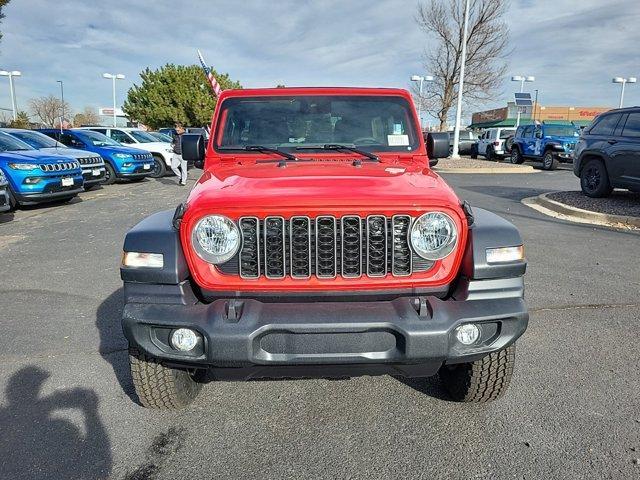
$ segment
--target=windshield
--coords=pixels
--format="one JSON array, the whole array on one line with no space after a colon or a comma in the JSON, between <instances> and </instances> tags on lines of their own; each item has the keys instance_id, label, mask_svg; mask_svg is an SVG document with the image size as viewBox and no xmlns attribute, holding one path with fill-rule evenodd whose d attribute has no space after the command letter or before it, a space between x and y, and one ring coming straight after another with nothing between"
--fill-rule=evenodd
<instances>
[{"instance_id":1,"label":"windshield","mask_svg":"<svg viewBox=\"0 0 640 480\"><path fill-rule=\"evenodd\" d=\"M19 140L4 132L0 132L0 151L15 151L34 150L29 145Z\"/></svg>"},{"instance_id":2,"label":"windshield","mask_svg":"<svg viewBox=\"0 0 640 480\"><path fill-rule=\"evenodd\" d=\"M148 132L153 136L159 141L171 143L172 142L172 138L170 136L160 132Z\"/></svg>"},{"instance_id":3,"label":"windshield","mask_svg":"<svg viewBox=\"0 0 640 480\"><path fill-rule=\"evenodd\" d=\"M545 126L545 135L550 136L572 136L579 137L579 130L575 126L571 125L554 125L550 126Z\"/></svg>"},{"instance_id":4,"label":"windshield","mask_svg":"<svg viewBox=\"0 0 640 480\"><path fill-rule=\"evenodd\" d=\"M121 144L113 140L105 135L98 132L87 130L83 130L81 131L74 131L77 135L79 137L87 143L97 147L110 146L122 146Z\"/></svg>"},{"instance_id":5,"label":"windshield","mask_svg":"<svg viewBox=\"0 0 640 480\"><path fill-rule=\"evenodd\" d=\"M247 146L258 145L282 150L336 144L350 145L367 150L384 151L409 151L417 149L419 145L418 133L409 104L404 98L387 96L335 96L248 97L227 99L222 105L216 135L216 149L226 150L243 149Z\"/></svg>"},{"instance_id":6,"label":"windshield","mask_svg":"<svg viewBox=\"0 0 640 480\"><path fill-rule=\"evenodd\" d=\"M22 141L26 143L32 147L36 149L47 148L65 148L67 147L44 134L38 132L28 131L12 131L10 135L17 138Z\"/></svg>"},{"instance_id":7,"label":"windshield","mask_svg":"<svg viewBox=\"0 0 640 480\"><path fill-rule=\"evenodd\" d=\"M131 131L127 132L139 142L144 143L156 142L159 141L150 134L144 131L140 130L129 130Z\"/></svg>"}]
</instances>

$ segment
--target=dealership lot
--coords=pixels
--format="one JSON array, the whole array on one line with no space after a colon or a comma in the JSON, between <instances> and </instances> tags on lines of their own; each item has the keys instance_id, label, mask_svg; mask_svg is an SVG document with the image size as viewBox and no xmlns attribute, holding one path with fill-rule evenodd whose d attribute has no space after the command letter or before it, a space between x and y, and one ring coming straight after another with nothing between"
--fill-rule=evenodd
<instances>
[{"instance_id":1,"label":"dealership lot","mask_svg":"<svg viewBox=\"0 0 640 480\"><path fill-rule=\"evenodd\" d=\"M209 384L193 406L175 413L146 410L134 403L120 321L122 291L117 268L125 230L154 211L173 208L187 195L189 189L177 187L173 178L115 185L86 193L68 205L22 210L0 217L0 266L4 276L0 295L3 334L0 338L0 452L13 452L0 463L6 478L229 478L260 476L266 478L627 478L640 475L640 411L639 304L640 279L636 264L640 234L561 222L521 205L520 199L551 191L580 189L571 171L563 170L526 175L444 175L460 196L515 223L524 237L529 265L526 283L531 316L529 330L518 343L518 366L511 388L503 399L485 406L448 403L436 380L401 380L389 377L367 377L341 381L315 380Z\"/></svg>"}]
</instances>

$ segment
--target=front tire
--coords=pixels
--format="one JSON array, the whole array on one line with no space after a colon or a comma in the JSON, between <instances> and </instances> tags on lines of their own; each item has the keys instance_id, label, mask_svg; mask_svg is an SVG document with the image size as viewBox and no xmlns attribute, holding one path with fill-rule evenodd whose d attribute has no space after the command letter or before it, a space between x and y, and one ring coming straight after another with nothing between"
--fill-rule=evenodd
<instances>
[{"instance_id":1,"label":"front tire","mask_svg":"<svg viewBox=\"0 0 640 480\"><path fill-rule=\"evenodd\" d=\"M444 365L439 372L439 376L446 390L452 399L459 402L485 403L501 397L507 389L511 380L514 368L516 346L513 344L502 350L491 353L474 362L450 365Z\"/></svg>"},{"instance_id":2,"label":"front tire","mask_svg":"<svg viewBox=\"0 0 640 480\"><path fill-rule=\"evenodd\" d=\"M496 159L494 154L493 147L488 147L486 151L486 159L489 161L495 161Z\"/></svg>"},{"instance_id":3,"label":"front tire","mask_svg":"<svg viewBox=\"0 0 640 480\"><path fill-rule=\"evenodd\" d=\"M473 159L477 159L478 155L478 149L477 144L473 144L471 147L470 156Z\"/></svg>"},{"instance_id":4,"label":"front tire","mask_svg":"<svg viewBox=\"0 0 640 480\"><path fill-rule=\"evenodd\" d=\"M542 168L545 170L553 170L557 169L558 161L554 156L551 150L547 150L544 154L542 162Z\"/></svg>"},{"instance_id":5,"label":"front tire","mask_svg":"<svg viewBox=\"0 0 640 480\"><path fill-rule=\"evenodd\" d=\"M13 212L14 211L18 208L19 204L16 198L11 189L12 188L7 188L7 191L9 199L9 212Z\"/></svg>"},{"instance_id":6,"label":"front tire","mask_svg":"<svg viewBox=\"0 0 640 480\"><path fill-rule=\"evenodd\" d=\"M158 155L153 155L154 163L152 172L150 176L152 178L159 178L163 177L166 173L166 164L163 158Z\"/></svg>"},{"instance_id":7,"label":"front tire","mask_svg":"<svg viewBox=\"0 0 640 480\"><path fill-rule=\"evenodd\" d=\"M129 351L130 366L134 387L139 400L143 407L166 410L183 408L192 402L198 395L203 384L196 381L195 375L185 370L174 369L166 367L157 361L145 355L132 347Z\"/></svg>"},{"instance_id":8,"label":"front tire","mask_svg":"<svg viewBox=\"0 0 640 480\"><path fill-rule=\"evenodd\" d=\"M595 198L605 197L611 194L613 188L610 183L605 165L601 160L593 159L587 162L580 172L580 177L581 189L584 194L590 197Z\"/></svg>"},{"instance_id":9,"label":"front tire","mask_svg":"<svg viewBox=\"0 0 640 480\"><path fill-rule=\"evenodd\" d=\"M105 162L105 176L104 180L103 185L110 185L116 182L116 175L115 170L111 164Z\"/></svg>"},{"instance_id":10,"label":"front tire","mask_svg":"<svg viewBox=\"0 0 640 480\"><path fill-rule=\"evenodd\" d=\"M517 147L513 147L511 151L510 158L510 163L515 164L521 164L525 161L520 151Z\"/></svg>"}]
</instances>

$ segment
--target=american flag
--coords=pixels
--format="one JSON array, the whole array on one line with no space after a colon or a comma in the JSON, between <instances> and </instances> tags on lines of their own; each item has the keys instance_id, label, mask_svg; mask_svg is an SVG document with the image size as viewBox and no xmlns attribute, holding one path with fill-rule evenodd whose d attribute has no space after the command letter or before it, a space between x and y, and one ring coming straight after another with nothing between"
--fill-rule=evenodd
<instances>
[{"instance_id":1,"label":"american flag","mask_svg":"<svg viewBox=\"0 0 640 480\"><path fill-rule=\"evenodd\" d=\"M217 80L211 72L211 68L207 66L201 53L199 50L197 50L198 56L200 62L205 75L212 89L213 93L218 97L222 91L222 89L219 84Z\"/></svg>"}]
</instances>

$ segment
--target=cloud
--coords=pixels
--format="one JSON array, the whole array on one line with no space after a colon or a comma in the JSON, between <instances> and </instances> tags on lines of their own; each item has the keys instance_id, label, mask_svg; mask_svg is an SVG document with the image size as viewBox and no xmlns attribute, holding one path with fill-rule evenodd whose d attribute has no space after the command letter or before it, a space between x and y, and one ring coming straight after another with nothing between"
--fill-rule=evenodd
<instances>
[{"instance_id":1,"label":"cloud","mask_svg":"<svg viewBox=\"0 0 640 480\"><path fill-rule=\"evenodd\" d=\"M106 2L32 0L10 3L1 27L4 37L0 46L0 68L21 70L24 76L15 81L19 107L24 108L29 97L59 93L57 80L64 80L65 96L77 111L86 105L103 106L111 104L111 85L100 76L103 72L122 73L128 78L118 84L118 104L132 83L139 81L138 73L146 67L156 68L166 63L196 63L195 49L200 47L208 60L218 71L226 72L246 86L303 85L352 85L408 87L410 74L420 73L425 39L414 21L416 2L412 0L393 0L373 2L369 0L328 0L320 2L307 0L255 1L137 1L111 0ZM635 1L603 2L597 1L519 0L513 2L508 18L514 52L510 59L510 74L535 75L542 102L548 104L613 105L617 103L618 88L610 83L610 76L640 74L633 50L639 43L640 6ZM502 94L486 107L503 105L516 86L506 78ZM10 106L6 79L0 78L0 108ZM640 103L639 85L628 89L628 103Z\"/></svg>"}]
</instances>

